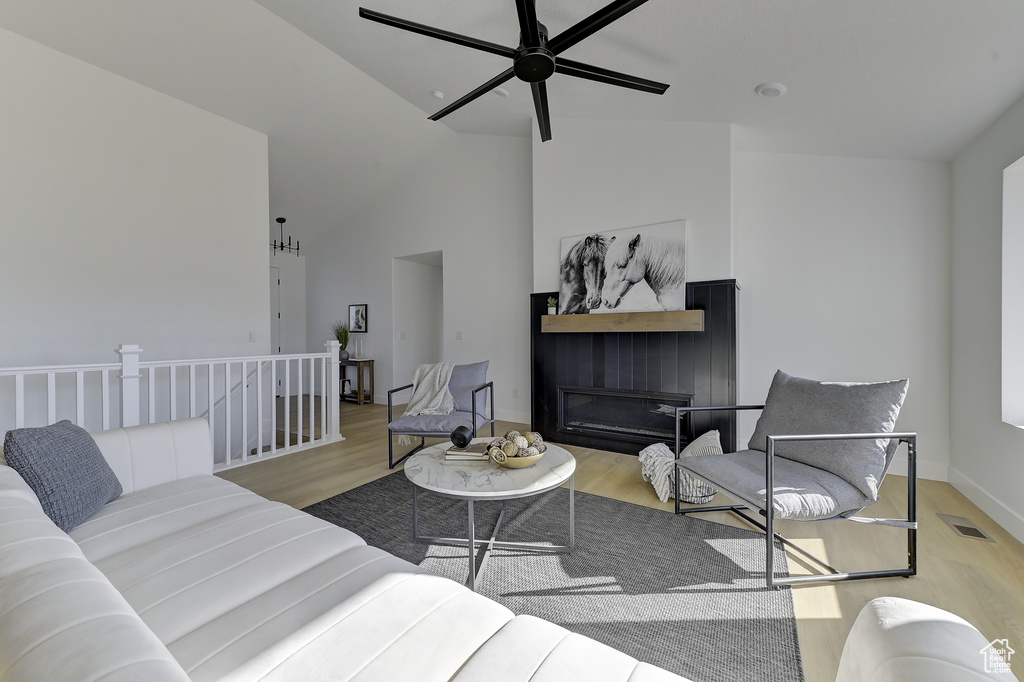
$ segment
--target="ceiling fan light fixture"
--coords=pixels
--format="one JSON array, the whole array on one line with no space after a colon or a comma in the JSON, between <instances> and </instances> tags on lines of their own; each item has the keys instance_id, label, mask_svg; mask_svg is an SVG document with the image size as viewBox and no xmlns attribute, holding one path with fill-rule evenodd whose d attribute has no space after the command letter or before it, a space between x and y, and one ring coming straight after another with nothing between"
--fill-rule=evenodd
<instances>
[{"instance_id":1,"label":"ceiling fan light fixture","mask_svg":"<svg viewBox=\"0 0 1024 682\"><path fill-rule=\"evenodd\" d=\"M755 91L759 96L770 98L776 98L786 93L787 87L780 83L763 83L756 86Z\"/></svg>"},{"instance_id":2,"label":"ceiling fan light fixture","mask_svg":"<svg viewBox=\"0 0 1024 682\"><path fill-rule=\"evenodd\" d=\"M615 0L549 40L547 27L537 19L535 0L514 0L520 30L518 47L514 48L414 22L360 7L358 16L377 23L511 59L512 66L427 118L433 121L439 120L505 83L514 77L530 84L541 142L551 140L550 115L545 81L555 73L655 94L663 94L669 85L562 58L560 54L642 5L649 0Z\"/></svg>"},{"instance_id":3,"label":"ceiling fan light fixture","mask_svg":"<svg viewBox=\"0 0 1024 682\"><path fill-rule=\"evenodd\" d=\"M442 92L437 90L433 90L431 94L435 98L439 100L443 100L445 96L446 95Z\"/></svg>"}]
</instances>

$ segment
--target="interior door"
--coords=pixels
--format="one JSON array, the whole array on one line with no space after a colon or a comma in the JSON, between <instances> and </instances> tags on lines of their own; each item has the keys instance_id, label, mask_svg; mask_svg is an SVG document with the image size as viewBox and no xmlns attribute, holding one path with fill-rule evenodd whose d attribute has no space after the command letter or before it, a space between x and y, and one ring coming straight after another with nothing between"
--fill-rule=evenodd
<instances>
[{"instance_id":1,"label":"interior door","mask_svg":"<svg viewBox=\"0 0 1024 682\"><path fill-rule=\"evenodd\" d=\"M271 353L281 353L281 296L280 292L281 286L280 272L278 267L270 267L270 291L271 313ZM275 395L282 396L281 387L281 383L279 379L275 391Z\"/></svg>"}]
</instances>

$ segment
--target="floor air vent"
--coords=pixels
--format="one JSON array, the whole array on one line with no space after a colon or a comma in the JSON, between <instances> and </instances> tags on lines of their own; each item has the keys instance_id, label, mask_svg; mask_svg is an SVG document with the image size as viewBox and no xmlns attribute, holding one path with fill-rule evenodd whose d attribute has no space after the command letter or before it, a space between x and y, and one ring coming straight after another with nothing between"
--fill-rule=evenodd
<instances>
[{"instance_id":1,"label":"floor air vent","mask_svg":"<svg viewBox=\"0 0 1024 682\"><path fill-rule=\"evenodd\" d=\"M995 540L991 538L978 528L974 522L968 519L961 517L942 514L937 515L960 536L969 538L995 542Z\"/></svg>"}]
</instances>

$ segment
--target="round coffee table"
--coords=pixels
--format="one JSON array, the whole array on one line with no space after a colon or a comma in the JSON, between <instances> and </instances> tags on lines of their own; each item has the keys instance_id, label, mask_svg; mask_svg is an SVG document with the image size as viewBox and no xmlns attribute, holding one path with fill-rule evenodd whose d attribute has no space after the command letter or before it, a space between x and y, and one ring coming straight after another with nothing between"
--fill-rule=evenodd
<instances>
[{"instance_id":1,"label":"round coffee table","mask_svg":"<svg viewBox=\"0 0 1024 682\"><path fill-rule=\"evenodd\" d=\"M491 550L495 548L567 553L574 548L574 475L576 463L571 453L556 445L548 444L546 453L536 464L520 469L504 468L490 461L481 462L445 460L445 452L450 446L444 443L419 451L406 461L404 471L413 486L413 541L469 547L469 575L467 586L475 590L476 580L485 569ZM507 511L507 500L535 496L560 486L569 481L569 539L567 545L561 546L529 542L504 542L496 539ZM418 525L418 497L421 490L447 497L468 501L468 532L467 539L420 536ZM502 501L502 509L491 537L486 540L476 539L474 515L474 501ZM475 560L477 547L485 547L484 555L478 569ZM485 437L475 442L491 440Z\"/></svg>"}]
</instances>

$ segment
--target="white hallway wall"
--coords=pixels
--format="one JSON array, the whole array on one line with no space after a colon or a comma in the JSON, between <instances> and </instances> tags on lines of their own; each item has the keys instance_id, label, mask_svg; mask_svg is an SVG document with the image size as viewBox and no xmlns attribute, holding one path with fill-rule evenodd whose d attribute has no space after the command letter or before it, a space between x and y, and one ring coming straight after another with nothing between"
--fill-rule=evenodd
<instances>
[{"instance_id":1,"label":"white hallway wall","mask_svg":"<svg viewBox=\"0 0 1024 682\"><path fill-rule=\"evenodd\" d=\"M1024 498L1020 495L1024 478L1024 431L1001 421L1001 229L1003 169L1024 155L1024 103L1021 99L959 154L953 164L952 397L950 420L952 435L950 482L1020 540L1024 541Z\"/></svg>"},{"instance_id":2,"label":"white hallway wall","mask_svg":"<svg viewBox=\"0 0 1024 682\"><path fill-rule=\"evenodd\" d=\"M3 265L0 269L0 319L4 320L4 340L0 347L0 366L116 361L118 343L139 343L147 359L263 354L269 350L268 251L265 241L268 221L267 137L1 29L0 72L2 151L0 165ZM248 343L248 331L256 331L257 343Z\"/></svg>"},{"instance_id":3,"label":"white hallway wall","mask_svg":"<svg viewBox=\"0 0 1024 682\"><path fill-rule=\"evenodd\" d=\"M489 379L495 381L496 415L501 419L529 422L529 301L532 253L529 141L518 138L452 134L425 163L410 168L404 178L382 192L378 200L324 236L308 256L308 341L313 346L333 320L346 313L349 303L368 303L368 332L364 338L364 353L375 360L376 402L385 402L387 389L407 383L408 377L396 376L392 366L393 348L392 296L393 292L391 258L436 251L443 251L444 360L459 363L490 359ZM455 340L456 331L463 331L464 340Z\"/></svg>"}]
</instances>

